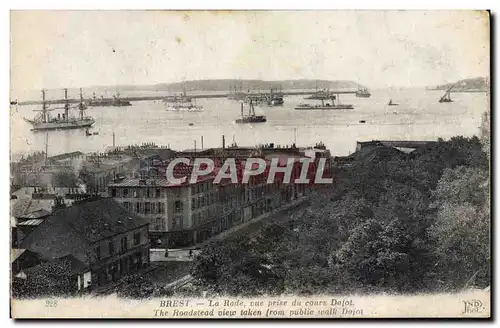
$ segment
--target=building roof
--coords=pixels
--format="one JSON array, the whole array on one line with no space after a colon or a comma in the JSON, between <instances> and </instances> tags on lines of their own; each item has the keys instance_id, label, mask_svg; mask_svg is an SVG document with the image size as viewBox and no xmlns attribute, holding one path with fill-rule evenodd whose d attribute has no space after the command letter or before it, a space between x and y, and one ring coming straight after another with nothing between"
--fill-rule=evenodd
<instances>
[{"instance_id":1,"label":"building roof","mask_svg":"<svg viewBox=\"0 0 500 328\"><path fill-rule=\"evenodd\" d=\"M54 279L56 284L61 275L72 276L87 271L88 265L71 255L68 255L63 257L55 259L49 262L45 262L35 266L23 270L24 273L28 275L43 275L45 279Z\"/></svg>"},{"instance_id":2,"label":"building roof","mask_svg":"<svg viewBox=\"0 0 500 328\"><path fill-rule=\"evenodd\" d=\"M37 226L43 222L44 221L43 219L35 218L33 219L29 219L29 220L17 223L17 226Z\"/></svg>"},{"instance_id":3,"label":"building roof","mask_svg":"<svg viewBox=\"0 0 500 328\"><path fill-rule=\"evenodd\" d=\"M52 207L54 202L53 199L41 199L21 198L14 203L11 208L11 215L16 218L25 219L32 219L44 217L48 215L52 212Z\"/></svg>"},{"instance_id":4,"label":"building roof","mask_svg":"<svg viewBox=\"0 0 500 328\"><path fill-rule=\"evenodd\" d=\"M177 187L190 185L190 174L186 174L186 182L179 184L170 182L167 178L148 179L128 178L121 181L108 184L109 187L139 187L150 188L161 187L166 188L173 187ZM205 181L213 180L215 176L212 173L211 175L199 176L196 183L199 183Z\"/></svg>"},{"instance_id":5,"label":"building roof","mask_svg":"<svg viewBox=\"0 0 500 328\"><path fill-rule=\"evenodd\" d=\"M131 214L114 199L109 198L79 203L67 208L57 210L27 236L21 243L22 247L41 254L43 258L49 260L59 258L71 254L81 261L88 263L89 256L93 256L93 248L91 244L102 239L147 225L147 221Z\"/></svg>"},{"instance_id":6,"label":"building roof","mask_svg":"<svg viewBox=\"0 0 500 328\"><path fill-rule=\"evenodd\" d=\"M49 157L48 159L51 160L61 160L75 157L82 156L85 154L79 151L76 151L74 152L65 153Z\"/></svg>"},{"instance_id":7,"label":"building roof","mask_svg":"<svg viewBox=\"0 0 500 328\"><path fill-rule=\"evenodd\" d=\"M11 251L11 263L13 262L21 256L26 250L27 249L22 249L12 248Z\"/></svg>"}]
</instances>

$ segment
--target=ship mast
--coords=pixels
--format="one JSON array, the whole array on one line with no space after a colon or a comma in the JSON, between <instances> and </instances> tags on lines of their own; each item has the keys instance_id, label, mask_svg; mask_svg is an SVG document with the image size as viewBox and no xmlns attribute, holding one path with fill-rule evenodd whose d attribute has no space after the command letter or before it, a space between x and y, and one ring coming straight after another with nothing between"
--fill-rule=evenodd
<instances>
[{"instance_id":1,"label":"ship mast","mask_svg":"<svg viewBox=\"0 0 500 328\"><path fill-rule=\"evenodd\" d=\"M67 122L69 119L69 110L68 93L67 95L68 89L66 88L64 89L65 97L65 103L64 107L65 113L65 117L64 117Z\"/></svg>"},{"instance_id":2,"label":"ship mast","mask_svg":"<svg viewBox=\"0 0 500 328\"><path fill-rule=\"evenodd\" d=\"M46 132L45 145L45 165L49 164L48 163L48 137L49 139L48 131Z\"/></svg>"},{"instance_id":3,"label":"ship mast","mask_svg":"<svg viewBox=\"0 0 500 328\"><path fill-rule=\"evenodd\" d=\"M253 100L250 100L250 104L249 115L251 116L255 116L255 113L253 104Z\"/></svg>"},{"instance_id":4,"label":"ship mast","mask_svg":"<svg viewBox=\"0 0 500 328\"><path fill-rule=\"evenodd\" d=\"M82 119L83 121L84 116L85 104L84 106L83 97L82 88L80 88L80 96L79 113L80 119ZM94 99L95 97L95 92L94 94Z\"/></svg>"},{"instance_id":5,"label":"ship mast","mask_svg":"<svg viewBox=\"0 0 500 328\"><path fill-rule=\"evenodd\" d=\"M42 116L43 122L47 123L48 122L48 118L47 107L45 97L45 90L43 89L41 90L42 94Z\"/></svg>"}]
</instances>

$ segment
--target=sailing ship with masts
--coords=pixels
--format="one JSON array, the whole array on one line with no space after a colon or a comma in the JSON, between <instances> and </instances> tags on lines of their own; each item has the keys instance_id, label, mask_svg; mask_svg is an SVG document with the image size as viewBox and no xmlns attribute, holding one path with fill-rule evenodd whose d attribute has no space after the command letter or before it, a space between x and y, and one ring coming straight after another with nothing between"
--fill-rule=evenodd
<instances>
[{"instance_id":1,"label":"sailing ship with masts","mask_svg":"<svg viewBox=\"0 0 500 328\"><path fill-rule=\"evenodd\" d=\"M329 95L319 98L307 98L310 99L316 99L321 101L321 104L314 104L302 103L295 107L295 110L333 110L352 109L355 107L350 104L344 104L340 103L339 94L327 94Z\"/></svg>"},{"instance_id":2,"label":"sailing ship with masts","mask_svg":"<svg viewBox=\"0 0 500 328\"><path fill-rule=\"evenodd\" d=\"M114 107L131 106L131 105L130 101L120 98L120 94L118 91L111 99L109 98L105 98L101 95L99 98L97 97L95 91L92 98L87 100L87 105L93 107L108 107L112 106Z\"/></svg>"},{"instance_id":3,"label":"sailing ship with masts","mask_svg":"<svg viewBox=\"0 0 500 328\"><path fill-rule=\"evenodd\" d=\"M453 100L451 98L451 91L456 84L455 84L450 87L450 88L446 90L445 94L440 98L439 103L446 103L453 102Z\"/></svg>"},{"instance_id":4,"label":"sailing ship with masts","mask_svg":"<svg viewBox=\"0 0 500 328\"><path fill-rule=\"evenodd\" d=\"M49 109L45 97L45 90L42 90L42 109L36 110L40 112L35 118L31 119L24 118L24 120L32 125L32 131L47 130L70 129L86 128L91 127L96 121L91 117L85 116L86 106L84 102L81 87L80 89L80 101L78 105L73 107L78 109L79 114L77 118L70 115L70 107L69 100L67 96L67 89L64 89L65 97L65 105L60 109L64 109L64 113L58 113L57 116L52 116L50 112L60 108L53 108Z\"/></svg>"},{"instance_id":5,"label":"sailing ship with masts","mask_svg":"<svg viewBox=\"0 0 500 328\"><path fill-rule=\"evenodd\" d=\"M241 117L240 119L236 119L235 123L262 123L267 121L266 117L262 115L257 115L256 116L252 100L251 102L250 100L249 107L249 111L248 115L244 115L244 104L245 103L241 102Z\"/></svg>"},{"instance_id":6,"label":"sailing ship with masts","mask_svg":"<svg viewBox=\"0 0 500 328\"><path fill-rule=\"evenodd\" d=\"M230 87L230 92L227 98L230 100L242 101L246 101L245 100L250 92L245 92L244 93L242 84L240 84L239 88L239 90L235 84L233 87Z\"/></svg>"}]
</instances>

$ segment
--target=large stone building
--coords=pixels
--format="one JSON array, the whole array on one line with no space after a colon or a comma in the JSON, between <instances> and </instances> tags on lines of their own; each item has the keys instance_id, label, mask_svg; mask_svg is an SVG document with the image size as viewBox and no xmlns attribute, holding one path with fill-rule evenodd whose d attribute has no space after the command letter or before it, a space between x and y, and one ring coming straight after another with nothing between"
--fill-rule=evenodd
<instances>
[{"instance_id":1,"label":"large stone building","mask_svg":"<svg viewBox=\"0 0 500 328\"><path fill-rule=\"evenodd\" d=\"M190 246L201 242L234 226L275 210L299 198L303 197L313 188L313 184L280 183L279 172L275 182L267 183L267 170L261 174L250 178L248 184L234 183L224 180L219 183L214 183L215 174L199 178L197 182L190 184L189 179L183 184L172 184L164 177L167 163L153 167L154 174L142 174L142 178L134 178L118 179L108 185L108 194L122 204L133 213L149 221L151 245L156 248L170 248ZM269 151L261 157L268 163L278 154L285 160L291 157L297 157L292 174L292 181L299 177L302 165L297 159L304 156L304 150L294 148L292 154L284 149L275 152ZM329 158L329 152L319 149L307 149L315 161L323 156ZM203 155L207 157L211 155L216 165L220 165L223 159L215 155L213 150L205 150ZM237 163L238 175L241 176L245 163L244 159L238 159ZM192 167L185 167L183 173L189 177ZM325 173L331 175L331 167L328 163ZM231 149L234 153L238 149Z\"/></svg>"}]
</instances>

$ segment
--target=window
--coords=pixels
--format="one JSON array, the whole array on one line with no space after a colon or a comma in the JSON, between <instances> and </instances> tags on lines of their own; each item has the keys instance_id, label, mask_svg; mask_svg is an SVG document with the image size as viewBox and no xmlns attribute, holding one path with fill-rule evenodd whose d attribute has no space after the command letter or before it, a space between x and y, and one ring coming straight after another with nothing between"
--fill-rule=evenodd
<instances>
[{"instance_id":1,"label":"window","mask_svg":"<svg viewBox=\"0 0 500 328\"><path fill-rule=\"evenodd\" d=\"M136 213L140 213L140 204L138 201L136 204Z\"/></svg>"},{"instance_id":2,"label":"window","mask_svg":"<svg viewBox=\"0 0 500 328\"><path fill-rule=\"evenodd\" d=\"M175 201L174 206L174 211L177 212L182 212L183 210L183 205L182 201Z\"/></svg>"},{"instance_id":3,"label":"window","mask_svg":"<svg viewBox=\"0 0 500 328\"><path fill-rule=\"evenodd\" d=\"M123 252L127 251L128 245L127 237L126 236L121 239L121 251Z\"/></svg>"},{"instance_id":4,"label":"window","mask_svg":"<svg viewBox=\"0 0 500 328\"><path fill-rule=\"evenodd\" d=\"M141 237L140 232L136 232L138 233L134 233L134 246L136 246L140 244Z\"/></svg>"},{"instance_id":5,"label":"window","mask_svg":"<svg viewBox=\"0 0 500 328\"><path fill-rule=\"evenodd\" d=\"M123 204L125 208L129 211L130 209L130 202L124 202Z\"/></svg>"},{"instance_id":6,"label":"window","mask_svg":"<svg viewBox=\"0 0 500 328\"><path fill-rule=\"evenodd\" d=\"M129 192L128 188L124 188L126 189L123 189L123 198L128 198L129 196Z\"/></svg>"},{"instance_id":7,"label":"window","mask_svg":"<svg viewBox=\"0 0 500 328\"><path fill-rule=\"evenodd\" d=\"M155 223L155 230L157 231L161 231L163 226L163 219L161 218L156 218Z\"/></svg>"},{"instance_id":8,"label":"window","mask_svg":"<svg viewBox=\"0 0 500 328\"><path fill-rule=\"evenodd\" d=\"M149 202L145 202L144 207L144 213L146 214L150 214L151 212L151 203Z\"/></svg>"},{"instance_id":9,"label":"window","mask_svg":"<svg viewBox=\"0 0 500 328\"><path fill-rule=\"evenodd\" d=\"M161 196L161 191L158 187L155 192L156 196L156 198L160 198Z\"/></svg>"},{"instance_id":10,"label":"window","mask_svg":"<svg viewBox=\"0 0 500 328\"><path fill-rule=\"evenodd\" d=\"M109 251L109 255L112 256L114 255L114 250L115 252L114 245L114 244L112 240L111 239L108 243Z\"/></svg>"},{"instance_id":11,"label":"window","mask_svg":"<svg viewBox=\"0 0 500 328\"><path fill-rule=\"evenodd\" d=\"M116 188L111 188L111 197L117 197L117 192Z\"/></svg>"},{"instance_id":12,"label":"window","mask_svg":"<svg viewBox=\"0 0 500 328\"><path fill-rule=\"evenodd\" d=\"M157 203L158 214L164 213L165 212L164 203L160 202Z\"/></svg>"},{"instance_id":13,"label":"window","mask_svg":"<svg viewBox=\"0 0 500 328\"><path fill-rule=\"evenodd\" d=\"M99 259L100 261L101 257L100 246L96 246L94 250L95 252L95 254L98 260Z\"/></svg>"},{"instance_id":14,"label":"window","mask_svg":"<svg viewBox=\"0 0 500 328\"><path fill-rule=\"evenodd\" d=\"M150 198L151 197L150 193L150 189L148 188L146 188L146 198Z\"/></svg>"}]
</instances>

